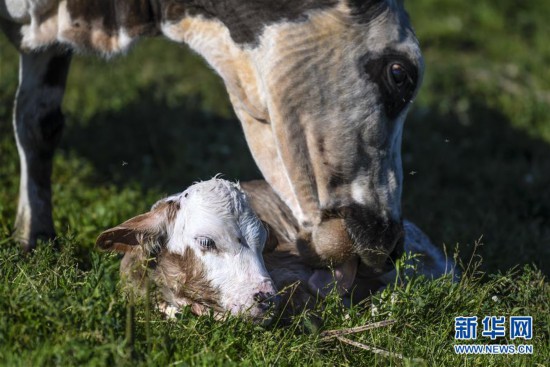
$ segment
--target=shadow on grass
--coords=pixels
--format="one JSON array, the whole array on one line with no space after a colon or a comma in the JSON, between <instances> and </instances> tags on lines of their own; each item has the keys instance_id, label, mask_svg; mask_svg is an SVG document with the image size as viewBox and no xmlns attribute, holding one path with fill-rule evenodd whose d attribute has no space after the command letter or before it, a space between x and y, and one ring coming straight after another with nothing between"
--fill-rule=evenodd
<instances>
[{"instance_id":1,"label":"shadow on grass","mask_svg":"<svg viewBox=\"0 0 550 367\"><path fill-rule=\"evenodd\" d=\"M96 170L98 180L124 186L132 182L136 182L145 189L154 188L166 193L179 192L196 180L207 179L218 173L223 173L225 178L233 180L247 180L262 177L250 154L239 122L235 119L225 119L199 110L180 107L171 107L166 103L156 101L152 93L144 92L139 103L127 106L118 113L102 114L94 116L86 126L76 123L69 124L65 132L62 149L75 152L92 163Z\"/></svg>"},{"instance_id":2,"label":"shadow on grass","mask_svg":"<svg viewBox=\"0 0 550 367\"><path fill-rule=\"evenodd\" d=\"M415 222L432 237L436 244L446 243L452 249L458 242L462 258L468 258L472 251L475 240L482 238L481 254L487 271L504 270L518 264L533 263L548 275L550 271L550 145L512 127L510 122L500 113L478 104L471 108L468 114L443 116L428 110L417 109L411 114L406 124L403 151L405 180L403 198L404 215Z\"/></svg>"},{"instance_id":3,"label":"shadow on grass","mask_svg":"<svg viewBox=\"0 0 550 367\"><path fill-rule=\"evenodd\" d=\"M505 270L517 264L534 263L548 275L550 268L550 145L513 128L503 115L480 105L471 108L467 116L441 115L426 109L415 109L406 123L403 151L405 179L403 198L404 216L415 222L430 235L437 245L446 244L450 253L458 242L462 259L471 256L474 242L482 237L481 253L487 271ZM154 188L166 193L178 192L194 181L208 178L220 172L230 179L246 180L261 177L248 150L239 122L235 119L223 119L198 110L170 106L157 102L151 94L144 93L139 104L126 106L120 113L97 115L85 127L74 123L67 129L63 144L65 149L84 157L94 164L99 182L113 182L121 187L136 182L145 189Z\"/></svg>"}]
</instances>

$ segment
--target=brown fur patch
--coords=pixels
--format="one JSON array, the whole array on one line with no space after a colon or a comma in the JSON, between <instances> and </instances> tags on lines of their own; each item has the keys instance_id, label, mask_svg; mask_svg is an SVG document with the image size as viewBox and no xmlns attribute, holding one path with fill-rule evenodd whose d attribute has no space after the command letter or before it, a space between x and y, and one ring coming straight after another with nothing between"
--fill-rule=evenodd
<instances>
[{"instance_id":1,"label":"brown fur patch","mask_svg":"<svg viewBox=\"0 0 550 367\"><path fill-rule=\"evenodd\" d=\"M208 282L206 272L200 260L191 249L187 248L183 255L171 253L165 248L155 257L145 254L142 247L137 247L132 251L126 252L121 262L120 272L127 285L140 296L144 296L146 292L146 282L151 281L155 286L163 301L176 307L191 306L191 311L198 315L204 314L209 309L219 312L223 312L220 302L220 293Z\"/></svg>"},{"instance_id":2,"label":"brown fur patch","mask_svg":"<svg viewBox=\"0 0 550 367\"><path fill-rule=\"evenodd\" d=\"M125 283L125 284L130 291L135 291L139 296L144 296L146 292L146 286L145 282L149 280L147 270L153 264L148 262L148 260L141 247L137 247L132 251L126 252L121 261L120 270L120 274Z\"/></svg>"},{"instance_id":3,"label":"brown fur patch","mask_svg":"<svg viewBox=\"0 0 550 367\"><path fill-rule=\"evenodd\" d=\"M160 33L159 26L158 11L149 0L126 0L122 1L100 0L68 0L59 4L59 17L58 22L60 41L69 43L77 49L98 51L107 56L125 51L133 41L142 36L154 36Z\"/></svg>"},{"instance_id":4,"label":"brown fur patch","mask_svg":"<svg viewBox=\"0 0 550 367\"><path fill-rule=\"evenodd\" d=\"M72 26L76 28L85 28L89 25L94 23L108 36L112 36L118 33L119 29L125 29L130 36L152 35L157 33L157 23L154 9L150 0L126 0L122 1L102 0L67 0L67 10L70 16L73 21Z\"/></svg>"},{"instance_id":5,"label":"brown fur patch","mask_svg":"<svg viewBox=\"0 0 550 367\"><path fill-rule=\"evenodd\" d=\"M141 245L146 247L149 252L156 246L163 246L166 239L167 228L173 226L179 207L179 203L172 201L161 201L149 212L139 215L128 220L123 223L100 234L96 241L96 246L103 250L122 252L132 251L133 247Z\"/></svg>"},{"instance_id":6,"label":"brown fur patch","mask_svg":"<svg viewBox=\"0 0 550 367\"><path fill-rule=\"evenodd\" d=\"M343 218L336 213L327 217L325 211L321 222L313 232L301 230L290 210L273 190L268 183L262 180L241 183L241 186L246 193L252 208L262 221L266 222L275 234L279 243L293 242L303 261L312 266L338 265L352 256L353 250L352 242L346 230Z\"/></svg>"},{"instance_id":7,"label":"brown fur patch","mask_svg":"<svg viewBox=\"0 0 550 367\"><path fill-rule=\"evenodd\" d=\"M192 249L186 248L183 255L171 253L164 249L159 255L157 259L157 265L155 269L152 273L152 278L159 287L164 299L173 304L179 304L178 299L183 299L187 300L192 304L204 305L217 311L223 311L220 302L220 292L212 286L207 278L207 273L201 262Z\"/></svg>"}]
</instances>

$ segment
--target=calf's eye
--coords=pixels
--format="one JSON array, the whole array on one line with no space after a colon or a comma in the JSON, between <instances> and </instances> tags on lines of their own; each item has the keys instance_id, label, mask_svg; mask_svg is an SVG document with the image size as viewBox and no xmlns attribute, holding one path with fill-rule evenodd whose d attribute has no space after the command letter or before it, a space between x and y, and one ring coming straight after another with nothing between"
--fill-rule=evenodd
<instances>
[{"instance_id":1,"label":"calf's eye","mask_svg":"<svg viewBox=\"0 0 550 367\"><path fill-rule=\"evenodd\" d=\"M195 238L201 248L201 249L209 251L215 250L216 248L216 246L215 241L208 237L200 236Z\"/></svg>"}]
</instances>

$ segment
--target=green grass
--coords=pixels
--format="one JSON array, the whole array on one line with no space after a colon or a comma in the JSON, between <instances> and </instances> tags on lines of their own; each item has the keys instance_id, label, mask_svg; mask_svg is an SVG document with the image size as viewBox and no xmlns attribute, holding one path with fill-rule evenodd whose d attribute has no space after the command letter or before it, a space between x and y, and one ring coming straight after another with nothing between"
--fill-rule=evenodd
<instances>
[{"instance_id":1,"label":"green grass","mask_svg":"<svg viewBox=\"0 0 550 367\"><path fill-rule=\"evenodd\" d=\"M549 355L548 337L550 320L550 290L540 272L529 267L513 272L480 278L478 274L468 274L458 283L453 283L447 278L431 281L415 278L408 286L385 290L370 300L378 312L372 313L371 302L348 310L343 308L333 299L329 299L322 310L318 309L315 314L325 321L319 330L308 315L300 316L289 326L259 327L233 318L222 324L209 317L198 318L188 313L181 315L174 321L167 321L143 302L136 303L133 321L133 343L128 343L127 318L130 307L118 284L118 258L111 255L90 253L85 264L78 262L80 250L73 236L65 235L63 239L63 250L57 254L45 245L30 257L24 257L12 246L4 246L0 252L0 286L3 296L0 300L2 315L0 319L0 360L5 366L68 365L188 365L358 365L430 365L499 366L504 365L525 366L544 365ZM534 320L535 338L528 344L534 344L534 356L459 357L453 354L453 317L460 315L496 315L532 315ZM406 359L383 357L333 341L323 342L319 336L318 331L361 325L387 319L397 320L396 324L350 336L354 340L404 355Z\"/></svg>"},{"instance_id":2,"label":"green grass","mask_svg":"<svg viewBox=\"0 0 550 367\"><path fill-rule=\"evenodd\" d=\"M54 163L54 216L62 251L55 254L47 244L30 256L23 256L10 238L17 201L18 160L11 130L11 107L17 81L17 54L0 35L0 365L180 365L340 365L547 366L550 359L550 287L544 276L550 274L550 85L549 5L545 2L481 1L470 3L458 0L417 0L406 3L424 51L427 67L424 85L406 124L403 154L406 175L403 202L404 215L425 230L438 246L459 250L459 259L467 265L480 238L483 245L474 251L483 259L480 268L471 265L460 283L415 279L406 287L397 287L378 295L364 305L344 310L332 299L316 314L325 320L319 330L309 317L298 318L291 326L262 328L234 319L221 323L184 313L174 322L167 321L142 302L135 305L135 343L126 342L128 301L118 285L118 257L95 252L93 241L101 231L145 210L161 195L181 190L195 180L207 178L219 172L243 180L259 177L220 80L195 56L182 47L160 40L145 40L127 56L108 63L91 57L75 57L63 109L68 117L65 136ZM532 315L534 320L534 356L456 356L453 351L453 317L463 315ZM319 331L360 325L389 318L397 320L395 325L351 336L351 339L425 361L388 358L336 342L320 342ZM374 317L370 306L375 303L378 312Z\"/></svg>"}]
</instances>

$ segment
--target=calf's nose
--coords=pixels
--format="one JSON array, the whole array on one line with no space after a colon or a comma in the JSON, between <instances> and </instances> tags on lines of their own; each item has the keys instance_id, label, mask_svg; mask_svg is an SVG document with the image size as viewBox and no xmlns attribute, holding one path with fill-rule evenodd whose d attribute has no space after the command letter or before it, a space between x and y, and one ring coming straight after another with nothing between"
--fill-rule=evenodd
<instances>
[{"instance_id":1,"label":"calf's nose","mask_svg":"<svg viewBox=\"0 0 550 367\"><path fill-rule=\"evenodd\" d=\"M275 294L271 292L265 292L261 291L254 294L253 298L256 303L261 310L265 311L273 307L276 308L278 305L280 301L280 296Z\"/></svg>"}]
</instances>

